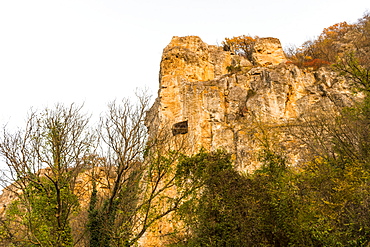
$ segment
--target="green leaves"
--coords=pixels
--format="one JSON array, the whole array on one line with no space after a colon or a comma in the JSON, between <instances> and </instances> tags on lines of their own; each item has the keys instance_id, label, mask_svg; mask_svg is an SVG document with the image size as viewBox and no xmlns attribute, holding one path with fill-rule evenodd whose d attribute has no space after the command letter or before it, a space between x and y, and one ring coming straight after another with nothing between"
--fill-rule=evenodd
<instances>
[{"instance_id":1,"label":"green leaves","mask_svg":"<svg viewBox=\"0 0 370 247\"><path fill-rule=\"evenodd\" d=\"M366 55L363 50L359 50L355 52L354 51L346 53L334 66L336 70L340 71L340 74L350 79L352 82L353 90L365 92L368 96L370 93L370 69L368 64L364 64L360 62L360 58Z\"/></svg>"},{"instance_id":2,"label":"green leaves","mask_svg":"<svg viewBox=\"0 0 370 247\"><path fill-rule=\"evenodd\" d=\"M232 169L231 155L223 151L219 150L215 152L206 152L203 148L199 153L189 157L184 155L181 157L177 166L177 179L180 180L185 178L190 179L194 182L201 181L206 182L222 171Z\"/></svg>"},{"instance_id":3,"label":"green leaves","mask_svg":"<svg viewBox=\"0 0 370 247\"><path fill-rule=\"evenodd\" d=\"M58 210L58 202L56 194L56 189L52 182L44 177L39 182L43 184L44 190L37 189L34 183L30 182L25 189L23 194L20 194L18 199L11 204L10 208L7 212L7 217L15 222L19 223L17 227L21 229L26 230L23 237L16 241L26 246L29 241L37 243L43 246L73 246L71 227L69 226L68 219L69 208L63 208L62 210ZM61 188L61 199L64 205L78 205L78 198L66 187ZM64 225L58 225L57 218L63 219ZM10 224L9 227L15 227Z\"/></svg>"}]
</instances>

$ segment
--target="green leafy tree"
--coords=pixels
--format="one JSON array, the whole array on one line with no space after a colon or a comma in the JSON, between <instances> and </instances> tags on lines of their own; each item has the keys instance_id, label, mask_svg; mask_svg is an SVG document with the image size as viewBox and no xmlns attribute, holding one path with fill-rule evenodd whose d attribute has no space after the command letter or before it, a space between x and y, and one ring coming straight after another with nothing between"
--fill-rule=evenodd
<instances>
[{"instance_id":1,"label":"green leafy tree","mask_svg":"<svg viewBox=\"0 0 370 247\"><path fill-rule=\"evenodd\" d=\"M350 80L353 84L355 90L365 92L368 96L370 93L370 67L368 64L364 64L360 63L360 58L362 55L357 52L348 53L344 56L335 64L335 68L344 76Z\"/></svg>"},{"instance_id":2,"label":"green leafy tree","mask_svg":"<svg viewBox=\"0 0 370 247\"><path fill-rule=\"evenodd\" d=\"M55 109L47 109L41 113L31 113L26 128L13 134L4 130L0 145L0 153L3 157L10 170L9 180L14 183L7 188L13 192L15 199L6 215L11 219L7 227L11 243L24 246L33 246L37 245L48 246L72 246L74 241L71 229L70 220L78 208L78 201L74 192L77 176L83 167L81 161L84 156L88 154L94 142L94 137L87 129L88 118L80 114L80 108L72 105L68 108L58 104Z\"/></svg>"},{"instance_id":3,"label":"green leafy tree","mask_svg":"<svg viewBox=\"0 0 370 247\"><path fill-rule=\"evenodd\" d=\"M242 232L247 232L247 221L240 220L240 215L245 209L243 204L245 188L246 184L242 175L235 171L231 164L231 155L221 151L213 152L208 152L201 150L198 154L188 157L183 155L178 165L177 178L180 182L187 178L187 186L195 186L196 188L190 196L188 201L182 205L179 212L180 218L184 220L188 234L180 241L175 245L180 246L241 246L243 236Z\"/></svg>"}]
</instances>

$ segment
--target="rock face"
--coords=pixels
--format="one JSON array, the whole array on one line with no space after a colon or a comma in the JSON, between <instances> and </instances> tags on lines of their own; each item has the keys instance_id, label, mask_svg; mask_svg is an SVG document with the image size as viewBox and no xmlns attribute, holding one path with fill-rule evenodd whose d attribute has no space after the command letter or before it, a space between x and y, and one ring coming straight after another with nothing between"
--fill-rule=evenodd
<instances>
[{"instance_id":1,"label":"rock face","mask_svg":"<svg viewBox=\"0 0 370 247\"><path fill-rule=\"evenodd\" d=\"M4 216L6 212L7 208L12 202L18 198L17 195L18 194L22 192L13 185L11 185L6 188L3 189L0 195L0 218Z\"/></svg>"},{"instance_id":2,"label":"rock face","mask_svg":"<svg viewBox=\"0 0 370 247\"><path fill-rule=\"evenodd\" d=\"M282 46L279 40L275 38L259 38L254 46L254 48L253 59L255 63L261 66L272 65L278 65L284 62L286 62L286 58L282 48Z\"/></svg>"},{"instance_id":3,"label":"rock face","mask_svg":"<svg viewBox=\"0 0 370 247\"><path fill-rule=\"evenodd\" d=\"M263 123L280 125L302 116L316 108L343 106L351 104L353 97L345 80L329 70L322 68L315 71L308 69L302 70L291 64L286 63L286 59L279 40L274 38L261 38L256 42L252 56L254 61L249 61L244 58L224 50L220 47L205 44L199 37L194 36L174 37L170 43L164 50L160 67L160 87L157 100L148 113L147 125L151 134L168 125L172 126L173 135L187 135L194 152L198 151L201 146L209 150L226 149L234 154L237 167L241 170L253 170L255 163L251 162L256 152L256 141L252 137L251 124L253 119ZM235 67L239 65L237 71L229 72L231 67Z\"/></svg>"}]
</instances>

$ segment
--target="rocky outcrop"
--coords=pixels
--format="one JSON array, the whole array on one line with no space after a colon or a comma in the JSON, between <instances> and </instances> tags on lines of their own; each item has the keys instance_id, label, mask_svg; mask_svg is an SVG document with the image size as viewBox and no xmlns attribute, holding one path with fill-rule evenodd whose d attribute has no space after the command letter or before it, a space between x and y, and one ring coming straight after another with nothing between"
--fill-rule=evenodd
<instances>
[{"instance_id":1,"label":"rocky outcrop","mask_svg":"<svg viewBox=\"0 0 370 247\"><path fill-rule=\"evenodd\" d=\"M261 38L256 41L256 42L254 46L254 52L252 56L255 63L256 64L260 66L273 65L277 65L287 61L283 50L280 41L276 38Z\"/></svg>"},{"instance_id":2,"label":"rocky outcrop","mask_svg":"<svg viewBox=\"0 0 370 247\"><path fill-rule=\"evenodd\" d=\"M170 125L174 136L179 135L187 135L194 152L203 147L209 150L224 149L233 153L239 170L253 170L258 163L252 162L257 146L251 126L253 121L278 126L302 116L315 109L340 107L351 104L353 97L345 79L340 77L336 73L324 68L315 71L308 69L303 70L291 64L287 64L279 39L271 38L258 39L254 47L253 61L249 61L242 57L233 54L218 47L205 44L199 37L193 36L186 37L174 37L170 43L164 50L160 67L160 88L156 102L148 113L147 125L152 135L157 130ZM296 162L297 158L292 157L292 163ZM230 68L237 68L232 74Z\"/></svg>"},{"instance_id":3,"label":"rocky outcrop","mask_svg":"<svg viewBox=\"0 0 370 247\"><path fill-rule=\"evenodd\" d=\"M14 185L10 185L5 188L2 191L0 195L0 218L4 216L8 207L10 206L12 202L18 198L17 194L21 193L21 190L19 189Z\"/></svg>"}]
</instances>

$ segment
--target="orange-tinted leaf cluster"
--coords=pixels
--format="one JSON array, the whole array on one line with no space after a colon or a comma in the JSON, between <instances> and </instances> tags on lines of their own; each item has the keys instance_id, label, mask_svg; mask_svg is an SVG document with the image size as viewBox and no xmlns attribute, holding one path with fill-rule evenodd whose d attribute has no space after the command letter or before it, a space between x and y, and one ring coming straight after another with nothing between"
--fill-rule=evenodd
<instances>
[{"instance_id":1,"label":"orange-tinted leaf cluster","mask_svg":"<svg viewBox=\"0 0 370 247\"><path fill-rule=\"evenodd\" d=\"M225 50L229 50L235 54L243 56L251 60L251 58L253 47L255 43L258 38L257 36L254 37L243 35L231 38L225 38L225 41L221 42Z\"/></svg>"},{"instance_id":2,"label":"orange-tinted leaf cluster","mask_svg":"<svg viewBox=\"0 0 370 247\"><path fill-rule=\"evenodd\" d=\"M309 68L313 68L315 70L319 69L321 67L326 66L331 64L330 62L320 59L311 59L303 62L293 61L287 61L286 64L293 64L299 67Z\"/></svg>"},{"instance_id":3,"label":"orange-tinted leaf cluster","mask_svg":"<svg viewBox=\"0 0 370 247\"><path fill-rule=\"evenodd\" d=\"M347 32L352 29L355 25L351 24L349 24L346 22L341 22L324 29L321 35L319 36L318 41L323 41L331 39L332 40L337 40L344 37Z\"/></svg>"},{"instance_id":4,"label":"orange-tinted leaf cluster","mask_svg":"<svg viewBox=\"0 0 370 247\"><path fill-rule=\"evenodd\" d=\"M331 63L327 61L320 59L313 59L311 60L303 63L304 68L305 67L312 67L313 69L317 69L323 66L330 65Z\"/></svg>"},{"instance_id":5,"label":"orange-tinted leaf cluster","mask_svg":"<svg viewBox=\"0 0 370 247\"><path fill-rule=\"evenodd\" d=\"M306 41L300 48L296 49L292 49L288 50L288 58L293 61L293 63L299 66L306 67L311 67L316 68L333 63L336 63L339 57L341 57L351 45L347 45L352 42L351 40L358 27L358 23L356 24L349 24L346 22L341 22L324 29L317 39L313 40Z\"/></svg>"},{"instance_id":6,"label":"orange-tinted leaf cluster","mask_svg":"<svg viewBox=\"0 0 370 247\"><path fill-rule=\"evenodd\" d=\"M343 51L343 45L348 43L348 38L346 34L350 33L356 28L356 24L349 24L346 22L341 22L324 29L317 39L313 40L306 41L301 47L295 50L293 55L289 57L293 62L304 66L304 63L308 62L310 63L312 59L320 59L321 61L326 61L331 63L335 63L337 61L338 57ZM309 56L311 59L307 59ZM315 63L313 67L316 67Z\"/></svg>"}]
</instances>

